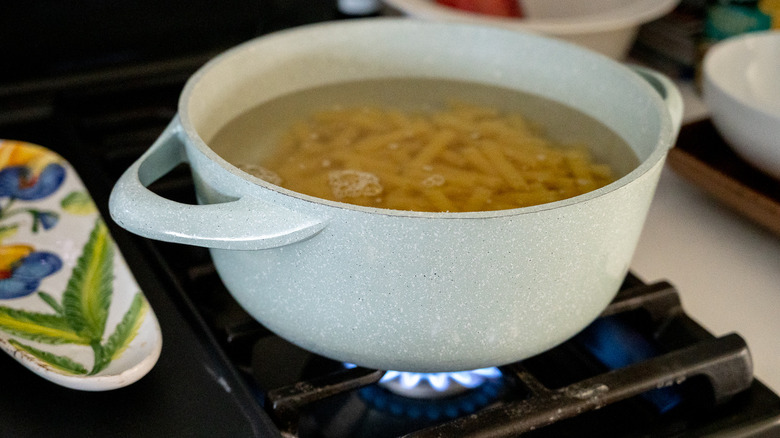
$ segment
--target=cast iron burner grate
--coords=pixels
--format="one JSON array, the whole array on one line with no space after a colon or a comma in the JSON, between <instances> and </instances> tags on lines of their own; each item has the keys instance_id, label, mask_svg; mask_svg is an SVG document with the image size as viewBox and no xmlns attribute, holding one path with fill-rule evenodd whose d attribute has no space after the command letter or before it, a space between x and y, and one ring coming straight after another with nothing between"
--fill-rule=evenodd
<instances>
[{"instance_id":1,"label":"cast iron burner grate","mask_svg":"<svg viewBox=\"0 0 780 438\"><path fill-rule=\"evenodd\" d=\"M711 399L717 405L727 402L735 395L749 388L753 382L751 358L746 344L737 334L731 334L720 338L708 337L692 344L622 368L613 370L558 388L551 388L536 377L522 361L500 368L517 392L526 395L519 400L499 402L475 413L404 435L415 438L464 436L475 437L510 437L533 431L562 420L602 408L608 405L653 391L682 384L690 379L705 377L707 381ZM286 436L298 436L298 423L307 406L335 395L377 383L384 373L383 371L355 368L272 390L267 393L267 407ZM639 310L648 312L657 330L656 335L659 339L674 318L687 319L682 312L676 290L666 282L624 289L604 313L603 318Z\"/></svg>"}]
</instances>

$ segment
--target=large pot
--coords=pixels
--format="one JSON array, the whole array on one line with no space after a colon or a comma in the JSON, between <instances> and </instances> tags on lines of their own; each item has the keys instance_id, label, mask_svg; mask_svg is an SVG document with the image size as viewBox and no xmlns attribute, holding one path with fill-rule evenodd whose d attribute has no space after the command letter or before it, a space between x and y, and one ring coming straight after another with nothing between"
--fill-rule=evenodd
<instances>
[{"instance_id":1,"label":"large pot","mask_svg":"<svg viewBox=\"0 0 780 438\"><path fill-rule=\"evenodd\" d=\"M209 247L218 272L230 292L247 311L272 331L314 353L368 367L420 372L461 370L510 363L546 350L570 338L597 317L614 296L627 272L668 149L673 145L681 115L679 92L664 77L642 70L655 88L631 69L589 51L551 39L504 30L458 24L424 23L407 19L376 19L314 25L268 35L241 45L213 59L189 80L180 98L178 114L157 142L125 173L115 187L110 200L111 216L129 231L154 239ZM469 213L406 212L355 206L297 194L248 175L219 156L207 145L214 134L231 119L261 102L301 89L347 80L405 76L463 79L528 91L559 101L597 118L624 138L642 162L632 172L604 188L564 201L511 210ZM183 161L190 164L200 205L185 205L157 196L145 187Z\"/></svg>"}]
</instances>

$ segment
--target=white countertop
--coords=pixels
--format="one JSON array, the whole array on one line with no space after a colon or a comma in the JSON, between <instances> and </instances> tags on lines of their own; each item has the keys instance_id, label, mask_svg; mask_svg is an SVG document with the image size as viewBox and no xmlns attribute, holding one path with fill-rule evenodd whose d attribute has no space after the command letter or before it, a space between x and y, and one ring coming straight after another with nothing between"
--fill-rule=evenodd
<instances>
[{"instance_id":1,"label":"white countertop","mask_svg":"<svg viewBox=\"0 0 780 438\"><path fill-rule=\"evenodd\" d=\"M780 288L780 238L729 209L667 167L663 173L632 263L631 270L647 283L666 280L678 289L683 307L687 314L717 336L735 332L746 340L753 358L756 377L780 395ZM693 120L701 115L700 103L691 98L690 89L682 88L689 108L686 120Z\"/></svg>"}]
</instances>

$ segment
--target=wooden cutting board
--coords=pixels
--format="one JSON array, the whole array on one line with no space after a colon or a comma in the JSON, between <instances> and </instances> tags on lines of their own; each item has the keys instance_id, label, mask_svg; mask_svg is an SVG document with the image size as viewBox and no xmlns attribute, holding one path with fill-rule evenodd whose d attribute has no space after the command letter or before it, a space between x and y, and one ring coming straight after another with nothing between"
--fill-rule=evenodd
<instances>
[{"instance_id":1,"label":"wooden cutting board","mask_svg":"<svg viewBox=\"0 0 780 438\"><path fill-rule=\"evenodd\" d=\"M741 214L765 227L774 233L780 235L780 182L762 173L747 163L734 153L716 131L709 119L685 125L682 129L675 148L670 151L667 162L673 170L723 203Z\"/></svg>"}]
</instances>

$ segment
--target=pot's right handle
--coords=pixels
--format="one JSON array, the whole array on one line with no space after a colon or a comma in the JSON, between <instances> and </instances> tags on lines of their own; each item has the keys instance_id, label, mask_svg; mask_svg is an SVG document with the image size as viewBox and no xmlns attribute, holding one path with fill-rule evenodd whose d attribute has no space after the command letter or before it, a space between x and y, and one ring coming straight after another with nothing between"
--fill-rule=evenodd
<instances>
[{"instance_id":1,"label":"pot's right handle","mask_svg":"<svg viewBox=\"0 0 780 438\"><path fill-rule=\"evenodd\" d=\"M670 147L673 147L681 128L684 112L684 105L682 96L678 88L674 82L666 76L654 70L648 68L635 65L631 65L630 68L651 85L656 90L663 100L666 105L672 120L673 135Z\"/></svg>"},{"instance_id":2,"label":"pot's right handle","mask_svg":"<svg viewBox=\"0 0 780 438\"><path fill-rule=\"evenodd\" d=\"M184 148L184 133L177 115L168 126L157 141L122 175L112 190L109 202L110 215L119 225L136 234L158 240L214 248L245 250L265 249L286 245L309 238L323 229L325 225L322 221L310 218L284 207L263 202L253 197L244 197L229 202L204 205L193 205L176 202L159 196L146 187L187 160Z\"/></svg>"}]
</instances>

